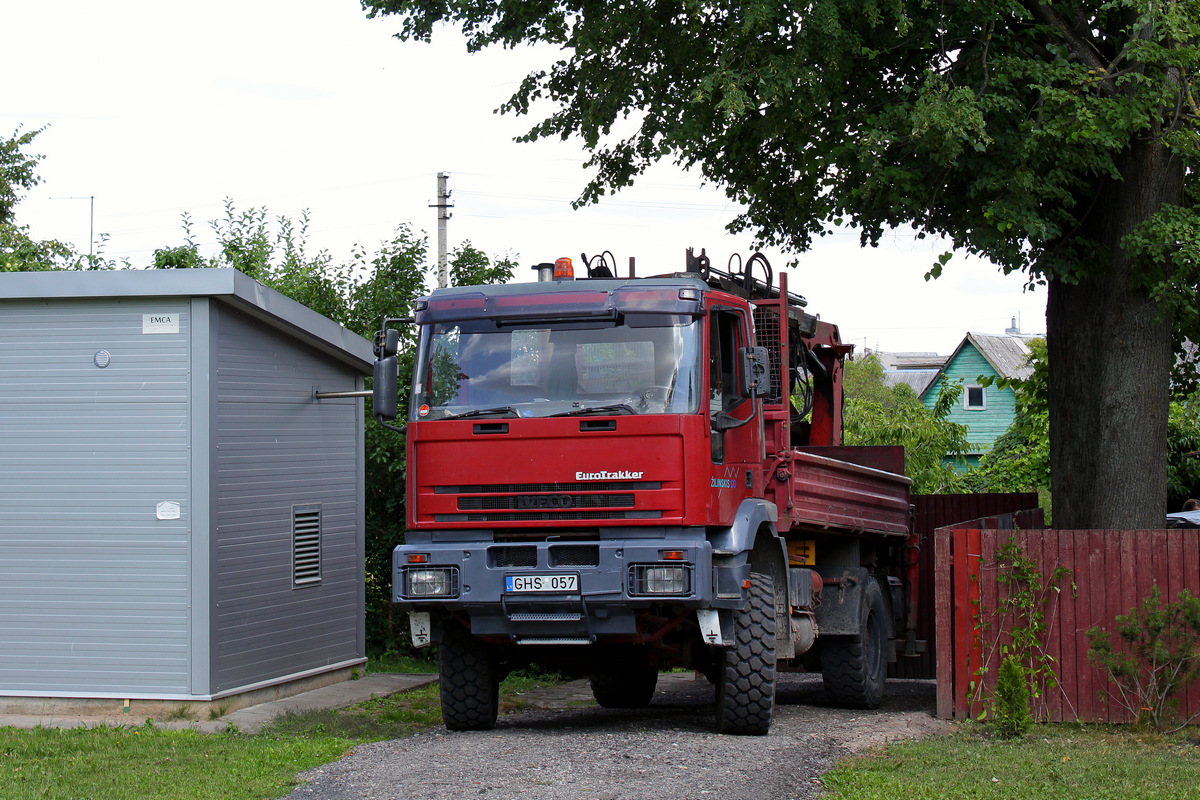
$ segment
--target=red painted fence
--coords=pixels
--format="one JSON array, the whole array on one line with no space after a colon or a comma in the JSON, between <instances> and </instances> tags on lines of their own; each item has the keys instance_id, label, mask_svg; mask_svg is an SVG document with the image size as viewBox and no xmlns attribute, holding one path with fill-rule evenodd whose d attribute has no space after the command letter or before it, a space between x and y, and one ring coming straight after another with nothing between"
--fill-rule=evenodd
<instances>
[{"instance_id":1,"label":"red painted fence","mask_svg":"<svg viewBox=\"0 0 1200 800\"><path fill-rule=\"evenodd\" d=\"M1037 493L978 493L968 494L914 495L911 499L913 510L912 536L909 541L910 555L918 564L918 584L914 589L916 596L916 639L923 644L916 655L900 655L897 661L889 666L888 678L932 679L936 677L936 631L934 621L934 579L936 572L934 558L934 537L937 529L981 518L1003 516L1010 519L1017 513L1040 515L1040 512L1021 512L1037 506ZM1042 527L1041 517L1037 516L1035 522L1021 516L1021 527Z\"/></svg>"},{"instance_id":2,"label":"red painted fence","mask_svg":"<svg viewBox=\"0 0 1200 800\"><path fill-rule=\"evenodd\" d=\"M1087 660L1087 631L1094 626L1111 631L1115 617L1139 606L1157 584L1164 602L1173 601L1183 588L1200 596L1200 529L1115 531L1004 530L985 524L944 527L935 533L938 715L944 719L977 716L984 707L979 697L990 697L1000 663L1000 647L1010 641L1013 619L1000 613L1011 589L1002 580L997 550L1012 541L1037 565L1046 602L1040 604L1047 626L1044 644L1059 683L1034 702L1049 721L1130 722L1133 716L1112 698L1101 700L1111 688L1106 677ZM1183 720L1200 713L1200 686L1193 686L1181 700L1178 712ZM1052 587L1051 576L1061 568L1065 575Z\"/></svg>"}]
</instances>

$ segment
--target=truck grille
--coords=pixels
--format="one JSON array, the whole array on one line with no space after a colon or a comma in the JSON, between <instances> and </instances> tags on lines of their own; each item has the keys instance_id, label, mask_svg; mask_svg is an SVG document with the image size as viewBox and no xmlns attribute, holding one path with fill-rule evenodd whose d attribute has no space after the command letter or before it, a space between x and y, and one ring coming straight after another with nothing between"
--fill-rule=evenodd
<instances>
[{"instance_id":1,"label":"truck grille","mask_svg":"<svg viewBox=\"0 0 1200 800\"><path fill-rule=\"evenodd\" d=\"M662 488L661 481L614 481L610 482L577 482L471 485L434 486L434 494L517 494L587 492L602 492L648 490L658 490Z\"/></svg>"},{"instance_id":2,"label":"truck grille","mask_svg":"<svg viewBox=\"0 0 1200 800\"><path fill-rule=\"evenodd\" d=\"M434 520L438 522L503 522L569 520L662 519L662 511L549 511L529 513L483 512L452 514L434 514Z\"/></svg>"},{"instance_id":3,"label":"truck grille","mask_svg":"<svg viewBox=\"0 0 1200 800\"><path fill-rule=\"evenodd\" d=\"M488 510L531 510L552 509L634 507L634 494L577 494L529 494L509 496L463 497L458 498L457 509L465 511Z\"/></svg>"},{"instance_id":4,"label":"truck grille","mask_svg":"<svg viewBox=\"0 0 1200 800\"><path fill-rule=\"evenodd\" d=\"M460 513L434 513L434 520L438 522L514 522L661 519L663 512L659 510L636 510L638 503L636 492L662 490L661 481L602 481L596 482L522 483L434 486L434 495L456 494L455 507Z\"/></svg>"}]
</instances>

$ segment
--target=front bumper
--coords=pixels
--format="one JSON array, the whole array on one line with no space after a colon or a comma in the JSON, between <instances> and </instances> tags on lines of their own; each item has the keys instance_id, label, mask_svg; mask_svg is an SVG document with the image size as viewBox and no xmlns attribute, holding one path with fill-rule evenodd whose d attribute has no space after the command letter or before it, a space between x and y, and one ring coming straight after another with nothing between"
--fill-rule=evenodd
<instances>
[{"instance_id":1,"label":"front bumper","mask_svg":"<svg viewBox=\"0 0 1200 800\"><path fill-rule=\"evenodd\" d=\"M638 612L665 606L677 611L740 605L740 567L714 568L711 544L702 538L690 536L591 541L490 542L434 542L432 536L410 536L410 542L395 549L393 556L393 601L404 610L448 613L467 612L475 635L506 637L520 643L587 643L601 637L638 636ZM717 584L722 585L724 598L718 597Z\"/></svg>"}]
</instances>

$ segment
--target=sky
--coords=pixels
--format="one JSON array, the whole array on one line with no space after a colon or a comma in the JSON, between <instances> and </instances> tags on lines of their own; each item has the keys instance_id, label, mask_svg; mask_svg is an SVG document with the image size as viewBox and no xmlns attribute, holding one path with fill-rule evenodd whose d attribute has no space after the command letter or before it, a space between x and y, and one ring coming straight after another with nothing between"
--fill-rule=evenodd
<instances>
[{"instance_id":1,"label":"sky","mask_svg":"<svg viewBox=\"0 0 1200 800\"><path fill-rule=\"evenodd\" d=\"M39 238L60 239L87 253L92 226L104 255L142 269L151 263L155 249L183 243L182 215L187 214L202 249L216 240L208 222L223 216L227 199L239 210L265 207L271 217L310 215L309 247L345 261L356 243L373 250L404 222L429 236L432 274L437 242L437 172L448 172L453 207L447 229L450 249L468 241L490 255L518 258L518 280L534 279L527 265L610 250L623 269L633 255L640 275L683 270L685 248L705 249L716 267L754 251L752 234L729 235L724 228L739 212L720 189L668 163L655 167L630 188L580 211L570 207L587 181L586 154L579 141L513 142L536 120L494 114L530 70L550 64L557 51L535 47L467 54L461 34L449 28L436 32L432 44L399 41L396 19L367 19L357 0L218 0L188 4L143 0L32 2L1 0L6 78L0 91L0 136L46 127L27 152L41 154L40 183L17 208L17 220ZM897 230L874 248L862 248L854 230L835 230L802 255L764 250L776 272L788 265L789 289L808 298L808 309L839 325L843 340L876 350L951 353L968 330L1000 334L1016 318L1023 333L1045 332L1045 288L1025 291L1023 275L1004 276L988 262L957 253L939 279L927 283L923 276L948 245Z\"/></svg>"}]
</instances>

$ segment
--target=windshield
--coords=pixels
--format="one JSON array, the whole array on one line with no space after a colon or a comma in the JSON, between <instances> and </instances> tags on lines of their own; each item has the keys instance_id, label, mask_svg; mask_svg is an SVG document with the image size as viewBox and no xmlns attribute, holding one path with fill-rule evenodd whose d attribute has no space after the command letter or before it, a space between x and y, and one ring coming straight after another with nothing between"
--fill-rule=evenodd
<instances>
[{"instance_id":1,"label":"windshield","mask_svg":"<svg viewBox=\"0 0 1200 800\"><path fill-rule=\"evenodd\" d=\"M662 315L663 325L633 327L608 320L533 324L519 327L499 326L491 319L445 322L422 326L410 415L411 420L449 418L460 416L537 417L576 415L690 413L699 410L700 387L698 322Z\"/></svg>"}]
</instances>

